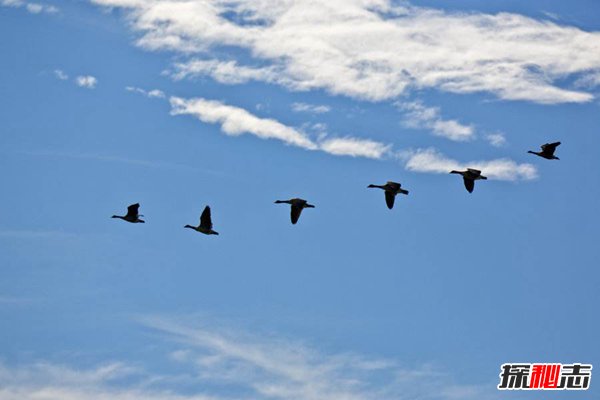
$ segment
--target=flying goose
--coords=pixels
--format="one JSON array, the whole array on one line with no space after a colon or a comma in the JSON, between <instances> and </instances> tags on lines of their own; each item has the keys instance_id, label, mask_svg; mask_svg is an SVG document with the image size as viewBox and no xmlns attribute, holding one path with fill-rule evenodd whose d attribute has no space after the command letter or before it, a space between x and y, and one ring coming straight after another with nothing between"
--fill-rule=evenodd
<instances>
[{"instance_id":1,"label":"flying goose","mask_svg":"<svg viewBox=\"0 0 600 400\"><path fill-rule=\"evenodd\" d=\"M559 160L559 158L554 155L554 153L556 149L561 143L562 142L555 142L553 143L547 143L541 146L542 151L540 152L528 151L528 153L534 154L543 158L550 160Z\"/></svg>"},{"instance_id":2,"label":"flying goose","mask_svg":"<svg viewBox=\"0 0 600 400\"><path fill-rule=\"evenodd\" d=\"M296 224L299 218L301 213L304 208L315 208L315 206L308 203L306 200L298 198L294 198L289 200L279 200L275 201L275 204L279 204L284 203L291 205L291 220L292 224Z\"/></svg>"},{"instance_id":3,"label":"flying goose","mask_svg":"<svg viewBox=\"0 0 600 400\"><path fill-rule=\"evenodd\" d=\"M367 188L379 188L385 190L385 198L387 206L390 210L393 208L396 195L400 193L406 195L410 192L401 188L401 184L393 181L389 181L384 185L378 185L370 184Z\"/></svg>"},{"instance_id":4,"label":"flying goose","mask_svg":"<svg viewBox=\"0 0 600 400\"><path fill-rule=\"evenodd\" d=\"M472 193L474 189L475 180L487 180L487 177L481 175L481 171L475 169L467 168L467 171L459 171L453 170L449 173L459 174L463 176L464 183L466 190L470 193Z\"/></svg>"},{"instance_id":5,"label":"flying goose","mask_svg":"<svg viewBox=\"0 0 600 400\"><path fill-rule=\"evenodd\" d=\"M129 206L128 206L127 210L127 214L124 216L113 215L111 218L118 218L126 221L132 223L146 223L138 217L142 217L144 215L139 215L138 211L141 204L137 203Z\"/></svg>"},{"instance_id":6,"label":"flying goose","mask_svg":"<svg viewBox=\"0 0 600 400\"><path fill-rule=\"evenodd\" d=\"M209 206L206 206L201 215L200 219L200 223L197 227L186 224L184 228L188 228L196 230L198 232L208 235L219 235L219 233L213 230L213 226L211 218L211 210Z\"/></svg>"}]
</instances>

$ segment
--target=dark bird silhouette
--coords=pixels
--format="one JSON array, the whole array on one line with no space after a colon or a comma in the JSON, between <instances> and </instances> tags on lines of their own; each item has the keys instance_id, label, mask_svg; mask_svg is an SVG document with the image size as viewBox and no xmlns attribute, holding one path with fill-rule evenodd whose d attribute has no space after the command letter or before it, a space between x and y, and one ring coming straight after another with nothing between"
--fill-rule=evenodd
<instances>
[{"instance_id":1,"label":"dark bird silhouette","mask_svg":"<svg viewBox=\"0 0 600 400\"><path fill-rule=\"evenodd\" d=\"M464 183L466 190L470 193L474 191L475 180L487 180L487 177L481 175L481 171L475 169L467 168L467 171L458 171L454 170L449 173L459 174L463 176Z\"/></svg>"},{"instance_id":2,"label":"dark bird silhouette","mask_svg":"<svg viewBox=\"0 0 600 400\"><path fill-rule=\"evenodd\" d=\"M292 224L296 224L299 218L301 213L304 208L315 208L315 206L308 203L306 200L298 198L294 198L289 200L278 200L274 202L277 204L285 203L291 205L291 220Z\"/></svg>"},{"instance_id":3,"label":"dark bird silhouette","mask_svg":"<svg viewBox=\"0 0 600 400\"><path fill-rule=\"evenodd\" d=\"M533 154L549 160L559 160L559 158L554 155L554 153L556 149L561 143L562 142L556 142L552 143L547 143L541 146L542 151L538 152L530 151L527 152Z\"/></svg>"},{"instance_id":4,"label":"dark bird silhouette","mask_svg":"<svg viewBox=\"0 0 600 400\"><path fill-rule=\"evenodd\" d=\"M138 203L128 206L127 210L127 214L124 216L113 215L111 218L118 218L126 221L132 223L146 223L138 217L143 217L143 215L140 215L138 212L140 205L141 204Z\"/></svg>"},{"instance_id":5,"label":"dark bird silhouette","mask_svg":"<svg viewBox=\"0 0 600 400\"><path fill-rule=\"evenodd\" d=\"M211 210L209 206L206 206L201 215L200 219L200 223L197 227L189 225L185 225L184 229L185 228L189 228L201 233L208 235L219 235L219 233L213 230L213 226L211 218Z\"/></svg>"},{"instance_id":6,"label":"dark bird silhouette","mask_svg":"<svg viewBox=\"0 0 600 400\"><path fill-rule=\"evenodd\" d=\"M393 208L396 195L400 193L406 195L410 192L401 188L401 184L393 181L389 181L384 185L378 185L370 184L367 188L379 188L385 190L385 198L387 206L390 210Z\"/></svg>"}]
</instances>

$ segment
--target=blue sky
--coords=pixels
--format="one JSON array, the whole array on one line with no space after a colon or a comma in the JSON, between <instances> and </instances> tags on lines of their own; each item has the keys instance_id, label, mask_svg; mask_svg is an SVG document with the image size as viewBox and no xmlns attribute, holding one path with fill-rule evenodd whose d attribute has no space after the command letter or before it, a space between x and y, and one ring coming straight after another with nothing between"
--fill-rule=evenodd
<instances>
[{"instance_id":1,"label":"blue sky","mask_svg":"<svg viewBox=\"0 0 600 400\"><path fill-rule=\"evenodd\" d=\"M598 225L599 169L600 3L593 1L433 1L337 0L322 4L299 0L204 2L113 0L46 2L0 0L0 95L2 195L0 199L0 399L153 399L542 399L544 393L498 393L499 365L508 362L596 363L600 358ZM386 209L383 194L367 184L400 181L410 194L397 199L394 210ZM459 177L446 172L467 166L481 168L490 180L477 182L474 193L467 194ZM297 226L289 224L289 208L272 202L299 195L317 206L304 212ZM219 237L208 237L182 228L195 223L208 203ZM147 223L134 225L109 218L138 201ZM526 153L556 139L560 161L548 161ZM552 393L553 398L588 399L600 394L593 380L590 391Z\"/></svg>"}]
</instances>

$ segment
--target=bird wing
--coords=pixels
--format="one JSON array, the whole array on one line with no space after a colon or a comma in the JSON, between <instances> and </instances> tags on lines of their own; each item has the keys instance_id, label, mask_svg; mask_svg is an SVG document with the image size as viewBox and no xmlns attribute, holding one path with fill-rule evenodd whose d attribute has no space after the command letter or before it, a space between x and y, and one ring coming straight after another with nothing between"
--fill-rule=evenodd
<instances>
[{"instance_id":1,"label":"bird wing","mask_svg":"<svg viewBox=\"0 0 600 400\"><path fill-rule=\"evenodd\" d=\"M555 152L556 148L557 147L562 143L560 142L555 142L553 143L547 143L541 146L541 148L543 152L551 155Z\"/></svg>"},{"instance_id":2,"label":"bird wing","mask_svg":"<svg viewBox=\"0 0 600 400\"><path fill-rule=\"evenodd\" d=\"M292 224L296 224L301 214L303 207L300 205L296 204L292 204L291 209L291 220Z\"/></svg>"},{"instance_id":3,"label":"bird wing","mask_svg":"<svg viewBox=\"0 0 600 400\"><path fill-rule=\"evenodd\" d=\"M386 203L389 209L392 209L394 205L395 197L396 197L394 193L387 191L385 191L385 197Z\"/></svg>"},{"instance_id":4,"label":"bird wing","mask_svg":"<svg viewBox=\"0 0 600 400\"><path fill-rule=\"evenodd\" d=\"M481 173L481 171L476 169L468 168L467 169L467 170L476 176L479 176Z\"/></svg>"},{"instance_id":5,"label":"bird wing","mask_svg":"<svg viewBox=\"0 0 600 400\"><path fill-rule=\"evenodd\" d=\"M204 228L211 229L212 229L213 226L211 218L211 210L209 206L206 206L201 215L200 220L200 226Z\"/></svg>"},{"instance_id":6,"label":"bird wing","mask_svg":"<svg viewBox=\"0 0 600 400\"><path fill-rule=\"evenodd\" d=\"M474 186L475 182L473 179L469 179L465 177L463 178L465 187L469 193L472 193L474 189Z\"/></svg>"},{"instance_id":7,"label":"bird wing","mask_svg":"<svg viewBox=\"0 0 600 400\"><path fill-rule=\"evenodd\" d=\"M129 217L134 218L138 216L138 213L140 205L141 204L138 203L128 206L127 210L127 214L126 217Z\"/></svg>"}]
</instances>

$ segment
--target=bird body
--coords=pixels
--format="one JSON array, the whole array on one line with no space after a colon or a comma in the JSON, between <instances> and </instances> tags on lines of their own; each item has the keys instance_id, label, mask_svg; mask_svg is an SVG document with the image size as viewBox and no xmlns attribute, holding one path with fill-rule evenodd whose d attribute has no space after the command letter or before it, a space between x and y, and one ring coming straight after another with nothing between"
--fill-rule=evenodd
<instances>
[{"instance_id":1,"label":"bird body","mask_svg":"<svg viewBox=\"0 0 600 400\"><path fill-rule=\"evenodd\" d=\"M542 151L538 152L530 151L527 152L549 160L559 160L559 158L554 155L554 153L556 149L561 143L562 142L556 142L552 143L547 143L541 146Z\"/></svg>"},{"instance_id":2,"label":"bird body","mask_svg":"<svg viewBox=\"0 0 600 400\"><path fill-rule=\"evenodd\" d=\"M463 175L464 184L466 189L469 193L472 193L474 189L474 185L476 180L487 180L487 177L481 175L481 171L476 169L469 168L465 171L460 171L452 170L450 173Z\"/></svg>"},{"instance_id":3,"label":"bird body","mask_svg":"<svg viewBox=\"0 0 600 400\"><path fill-rule=\"evenodd\" d=\"M389 181L384 185L378 185L370 184L367 188L379 188L385 191L385 196L387 207L390 209L392 209L394 205L396 195L401 194L408 195L409 191L401 188L401 184L393 181Z\"/></svg>"},{"instance_id":4,"label":"bird body","mask_svg":"<svg viewBox=\"0 0 600 400\"><path fill-rule=\"evenodd\" d=\"M139 214L139 209L140 205L141 204L138 203L128 206L127 210L127 214L124 216L113 215L111 218L118 218L126 221L132 223L146 223L138 217L144 216Z\"/></svg>"},{"instance_id":5,"label":"bird body","mask_svg":"<svg viewBox=\"0 0 600 400\"><path fill-rule=\"evenodd\" d=\"M213 226L211 216L211 210L209 206L206 206L201 215L200 220L200 224L197 226L185 225L184 228L189 228L201 233L208 235L219 235L219 233L213 230Z\"/></svg>"},{"instance_id":6,"label":"bird body","mask_svg":"<svg viewBox=\"0 0 600 400\"><path fill-rule=\"evenodd\" d=\"M294 198L289 200L276 200L274 204L279 204L283 203L291 205L291 213L290 215L292 224L296 224L299 218L301 213L304 208L315 208L315 206L308 203L306 200L298 198Z\"/></svg>"}]
</instances>

